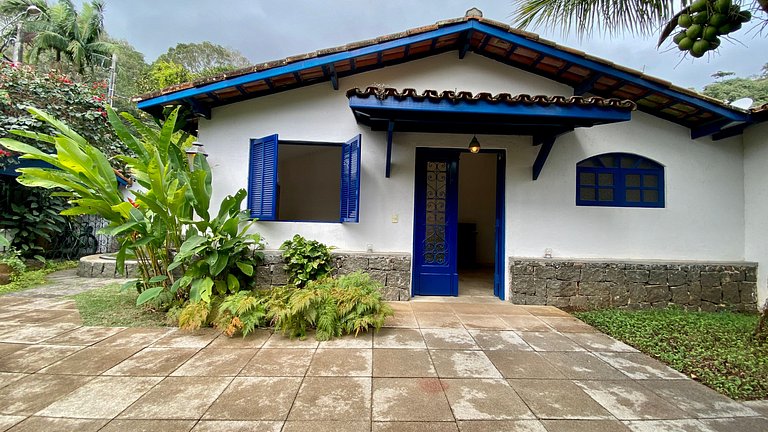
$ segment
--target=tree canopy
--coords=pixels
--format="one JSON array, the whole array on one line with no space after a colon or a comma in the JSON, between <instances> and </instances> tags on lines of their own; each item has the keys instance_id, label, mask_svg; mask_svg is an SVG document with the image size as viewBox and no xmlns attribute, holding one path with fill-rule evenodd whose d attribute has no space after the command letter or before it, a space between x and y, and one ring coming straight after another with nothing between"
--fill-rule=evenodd
<instances>
[{"instance_id":1,"label":"tree canopy","mask_svg":"<svg viewBox=\"0 0 768 432\"><path fill-rule=\"evenodd\" d=\"M719 80L704 87L702 93L708 96L716 98L724 101L731 102L743 98L750 98L754 100L753 106L757 106L768 103L768 63L763 67L761 75L747 78L739 77ZM733 74L719 72L713 75L715 78L728 76L732 76Z\"/></svg>"}]
</instances>

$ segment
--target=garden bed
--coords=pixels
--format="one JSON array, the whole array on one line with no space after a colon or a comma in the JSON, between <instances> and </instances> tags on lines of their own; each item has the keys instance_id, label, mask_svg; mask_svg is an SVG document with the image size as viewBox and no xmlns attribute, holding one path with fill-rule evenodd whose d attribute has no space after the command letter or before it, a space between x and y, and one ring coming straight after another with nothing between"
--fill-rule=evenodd
<instances>
[{"instance_id":1,"label":"garden bed","mask_svg":"<svg viewBox=\"0 0 768 432\"><path fill-rule=\"evenodd\" d=\"M61 270L69 269L77 267L77 262L73 261L60 261L58 262L50 261L40 268L35 269L29 268L25 271L12 277L10 283L4 285L0 285L0 295L7 294L13 292L21 291L37 287L47 282L46 276L51 273Z\"/></svg>"},{"instance_id":2,"label":"garden bed","mask_svg":"<svg viewBox=\"0 0 768 432\"><path fill-rule=\"evenodd\" d=\"M604 332L666 363L675 369L733 399L747 400L768 398L768 341L754 339L753 332L760 317L756 314L721 312L688 312L675 308L657 310L630 311L613 309L576 313L577 317Z\"/></svg>"}]
</instances>

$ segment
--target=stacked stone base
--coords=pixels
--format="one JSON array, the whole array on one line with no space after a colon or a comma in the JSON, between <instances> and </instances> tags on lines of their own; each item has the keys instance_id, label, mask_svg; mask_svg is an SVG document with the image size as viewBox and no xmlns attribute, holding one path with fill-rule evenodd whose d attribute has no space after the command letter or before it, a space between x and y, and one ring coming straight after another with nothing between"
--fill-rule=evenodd
<instances>
[{"instance_id":1,"label":"stacked stone base","mask_svg":"<svg viewBox=\"0 0 768 432\"><path fill-rule=\"evenodd\" d=\"M389 253L341 252L333 252L334 274L341 275L361 271L368 273L373 279L379 282L384 286L383 293L384 300L395 301L406 301L410 299L411 261L410 254ZM264 256L264 263L256 268L256 283L258 288L265 289L277 286L282 286L288 284L288 278L284 268L284 263L280 251L265 251Z\"/></svg>"},{"instance_id":2,"label":"stacked stone base","mask_svg":"<svg viewBox=\"0 0 768 432\"><path fill-rule=\"evenodd\" d=\"M112 259L103 259L100 254L82 257L79 261L77 275L81 277L100 278L133 278L138 276L138 263L135 261L125 261L125 274L120 274L117 270L116 261Z\"/></svg>"},{"instance_id":3,"label":"stacked stone base","mask_svg":"<svg viewBox=\"0 0 768 432\"><path fill-rule=\"evenodd\" d=\"M510 263L510 302L517 304L548 305L575 310L585 310L611 307L632 309L657 308L678 305L688 310L717 311L722 310L757 311L756 282L757 264L747 262L727 263L616 261L511 258Z\"/></svg>"}]
</instances>

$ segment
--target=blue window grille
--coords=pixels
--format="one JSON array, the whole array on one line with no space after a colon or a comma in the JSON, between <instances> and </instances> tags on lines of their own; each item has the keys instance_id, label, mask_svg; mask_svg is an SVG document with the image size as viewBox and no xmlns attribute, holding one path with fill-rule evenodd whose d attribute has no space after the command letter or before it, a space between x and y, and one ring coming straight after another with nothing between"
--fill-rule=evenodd
<instances>
[{"instance_id":1,"label":"blue window grille","mask_svg":"<svg viewBox=\"0 0 768 432\"><path fill-rule=\"evenodd\" d=\"M588 158L577 163L576 176L576 205L581 206L638 207L661 208L665 207L664 186L664 168L661 164L641 156L625 153L607 153Z\"/></svg>"}]
</instances>

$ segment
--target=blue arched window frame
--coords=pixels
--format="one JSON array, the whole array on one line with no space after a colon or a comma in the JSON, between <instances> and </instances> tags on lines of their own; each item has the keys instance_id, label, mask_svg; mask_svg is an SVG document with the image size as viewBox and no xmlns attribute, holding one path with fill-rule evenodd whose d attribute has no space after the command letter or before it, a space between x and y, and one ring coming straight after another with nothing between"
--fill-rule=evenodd
<instances>
[{"instance_id":1,"label":"blue arched window frame","mask_svg":"<svg viewBox=\"0 0 768 432\"><path fill-rule=\"evenodd\" d=\"M638 207L661 208L665 207L664 184L664 166L652 160L638 155L626 153L605 153L585 159L577 163L576 172L576 206Z\"/></svg>"}]
</instances>

